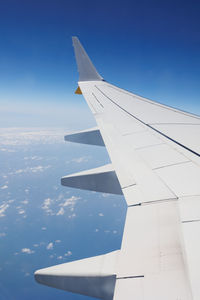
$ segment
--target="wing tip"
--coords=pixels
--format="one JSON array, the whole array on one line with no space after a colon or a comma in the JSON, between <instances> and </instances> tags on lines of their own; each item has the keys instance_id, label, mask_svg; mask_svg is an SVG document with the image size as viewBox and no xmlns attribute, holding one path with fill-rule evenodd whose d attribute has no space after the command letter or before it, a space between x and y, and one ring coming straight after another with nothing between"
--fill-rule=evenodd
<instances>
[{"instance_id":1,"label":"wing tip","mask_svg":"<svg viewBox=\"0 0 200 300\"><path fill-rule=\"evenodd\" d=\"M101 81L105 80L103 78L97 71L86 52L80 42L78 37L76 36L72 36L72 41L74 49L76 60L78 68L79 76L79 81Z\"/></svg>"}]
</instances>

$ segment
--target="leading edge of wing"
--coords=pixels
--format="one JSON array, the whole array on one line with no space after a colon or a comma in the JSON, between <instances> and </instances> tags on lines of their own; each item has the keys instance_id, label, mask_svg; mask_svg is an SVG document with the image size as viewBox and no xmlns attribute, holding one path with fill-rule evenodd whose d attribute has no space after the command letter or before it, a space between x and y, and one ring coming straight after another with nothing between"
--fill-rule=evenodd
<instances>
[{"instance_id":1,"label":"leading edge of wing","mask_svg":"<svg viewBox=\"0 0 200 300\"><path fill-rule=\"evenodd\" d=\"M90 59L77 37L72 37L73 44L76 60L77 65L79 74L79 81L102 81L103 79L99 73L98 73Z\"/></svg>"}]
</instances>

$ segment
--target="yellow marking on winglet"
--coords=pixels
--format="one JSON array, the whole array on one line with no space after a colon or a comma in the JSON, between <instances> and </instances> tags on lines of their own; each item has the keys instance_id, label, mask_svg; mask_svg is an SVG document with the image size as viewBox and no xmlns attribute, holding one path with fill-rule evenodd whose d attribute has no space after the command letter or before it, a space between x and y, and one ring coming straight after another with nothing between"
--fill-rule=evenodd
<instances>
[{"instance_id":1,"label":"yellow marking on winglet","mask_svg":"<svg viewBox=\"0 0 200 300\"><path fill-rule=\"evenodd\" d=\"M79 94L80 96L82 93L82 92L79 86L78 87L75 92L75 94Z\"/></svg>"}]
</instances>

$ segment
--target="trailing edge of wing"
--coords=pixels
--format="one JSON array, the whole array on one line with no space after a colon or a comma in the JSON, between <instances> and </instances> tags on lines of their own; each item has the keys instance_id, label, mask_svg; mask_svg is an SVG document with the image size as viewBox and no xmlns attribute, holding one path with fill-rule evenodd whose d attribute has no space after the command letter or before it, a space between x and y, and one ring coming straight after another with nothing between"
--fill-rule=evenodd
<instances>
[{"instance_id":1,"label":"trailing edge of wing","mask_svg":"<svg viewBox=\"0 0 200 300\"><path fill-rule=\"evenodd\" d=\"M77 37L72 37L73 44L75 53L76 60L78 68L79 76L79 81L102 81L103 79L97 71L91 61Z\"/></svg>"}]
</instances>

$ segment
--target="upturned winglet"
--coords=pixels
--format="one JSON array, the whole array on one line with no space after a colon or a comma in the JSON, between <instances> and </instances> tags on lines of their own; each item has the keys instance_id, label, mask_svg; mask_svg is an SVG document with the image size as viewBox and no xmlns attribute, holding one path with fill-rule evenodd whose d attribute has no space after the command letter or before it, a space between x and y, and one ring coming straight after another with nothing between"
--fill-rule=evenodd
<instances>
[{"instance_id":1,"label":"upturned winglet","mask_svg":"<svg viewBox=\"0 0 200 300\"><path fill-rule=\"evenodd\" d=\"M75 53L76 60L78 68L79 76L79 81L102 81L103 79L97 71L91 61L77 37L72 37L73 44Z\"/></svg>"}]
</instances>

